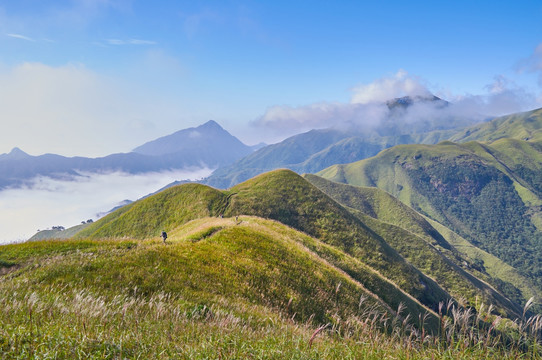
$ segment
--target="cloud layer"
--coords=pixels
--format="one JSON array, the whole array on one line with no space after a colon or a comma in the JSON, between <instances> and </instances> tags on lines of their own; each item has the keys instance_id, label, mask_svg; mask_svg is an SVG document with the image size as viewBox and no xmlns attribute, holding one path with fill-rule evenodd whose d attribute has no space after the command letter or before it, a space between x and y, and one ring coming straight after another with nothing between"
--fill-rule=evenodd
<instances>
[{"instance_id":1,"label":"cloud layer","mask_svg":"<svg viewBox=\"0 0 542 360\"><path fill-rule=\"evenodd\" d=\"M10 37L23 40L28 41L34 42L35 40L27 36L20 34L8 33L7 36Z\"/></svg>"},{"instance_id":2,"label":"cloud layer","mask_svg":"<svg viewBox=\"0 0 542 360\"><path fill-rule=\"evenodd\" d=\"M37 231L60 225L67 227L76 225L90 218L96 220L97 213L110 210L126 199L135 200L156 190L176 180L189 179L199 179L210 174L212 170L206 169L202 169L194 171L181 171L135 175L121 173L101 174L91 174L77 178L77 181L64 181L41 177L35 179L30 187L23 189L15 189L0 191L0 244L9 242L26 240Z\"/></svg>"},{"instance_id":3,"label":"cloud layer","mask_svg":"<svg viewBox=\"0 0 542 360\"><path fill-rule=\"evenodd\" d=\"M350 103L327 103L323 102L296 107L286 106L275 106L268 108L266 112L252 123L255 128L268 130L278 138L288 136L311 129L326 128L350 128L361 132L378 129L392 129L396 132L403 131L407 132L424 130L428 126L438 129L466 126L493 117L534 108L538 106L535 95L524 90L503 76L498 76L486 87L487 93L479 95L446 96L437 94L451 102L447 107L438 102L418 102L404 110L397 109L390 111L386 105L387 101L406 96L430 99L433 95L421 78L410 75L402 69L396 75L380 78L371 83L358 86L353 89Z\"/></svg>"},{"instance_id":4,"label":"cloud layer","mask_svg":"<svg viewBox=\"0 0 542 360\"><path fill-rule=\"evenodd\" d=\"M520 72L525 72L534 73L538 74L538 85L542 88L542 43L540 43L535 49L533 53L527 58L522 60L519 64L517 70Z\"/></svg>"},{"instance_id":5,"label":"cloud layer","mask_svg":"<svg viewBox=\"0 0 542 360\"><path fill-rule=\"evenodd\" d=\"M171 108L177 106L170 103L166 104L155 101L152 94L140 92L137 87L114 78L100 75L82 65L72 64L54 67L36 63L26 63L10 68L0 66L0 143L2 147L0 153L7 152L14 147L19 147L25 151L35 155L43 153L43 148L48 152L71 156L77 155L92 156L101 156L116 152L125 152L145 141L162 134L154 133L153 121L158 115L160 120L173 118L179 112ZM148 73L153 72L150 67Z\"/></svg>"},{"instance_id":6,"label":"cloud layer","mask_svg":"<svg viewBox=\"0 0 542 360\"><path fill-rule=\"evenodd\" d=\"M353 89L353 94L351 99L351 103L367 104L372 103L380 103L385 102L391 99L407 96L419 96L426 97L431 95L431 93L423 83L420 78L410 75L405 70L399 70L395 75L388 77L382 77L369 84L361 85Z\"/></svg>"}]
</instances>

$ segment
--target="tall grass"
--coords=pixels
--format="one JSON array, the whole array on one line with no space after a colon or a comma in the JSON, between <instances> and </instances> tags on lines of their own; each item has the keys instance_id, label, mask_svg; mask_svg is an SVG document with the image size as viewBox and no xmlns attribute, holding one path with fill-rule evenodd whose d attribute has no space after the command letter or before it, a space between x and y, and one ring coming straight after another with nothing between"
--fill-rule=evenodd
<instances>
[{"instance_id":1,"label":"tall grass","mask_svg":"<svg viewBox=\"0 0 542 360\"><path fill-rule=\"evenodd\" d=\"M258 238L248 230L266 226L270 231L283 225L242 217L243 225L226 226L226 219L208 225L207 230L194 225L193 233L179 240L173 231L170 245L164 245L160 240L148 241L117 240L78 242L40 242L0 248L0 256L10 268L0 278L0 359L309 359L488 359L542 358L540 343L542 320L540 315L528 316L532 300L524 306L522 317L514 321L495 316L493 306L480 305L477 312L451 301L439 304L437 313L440 326L436 331L429 330L427 315L409 315L406 305L400 304L390 312L366 294L352 298L355 289L347 279L316 265L310 258L297 251L293 240L286 241L288 252L281 252L279 238L267 242L262 229ZM311 299L290 291L311 286L309 269L324 280L336 275L333 282L322 283ZM282 269L299 270L276 278L289 281L271 284L267 278L261 284L248 281L249 276L278 275ZM275 286L274 294L285 301L257 301L260 296L270 297L273 293L263 294L264 287ZM254 260L261 266L249 268L260 273L239 276L240 265L253 264ZM234 282L228 284L229 290L218 282L228 280L230 264L236 264ZM249 282L249 289L259 297L247 296L236 283ZM301 309L317 309L326 316L303 314ZM297 279L305 273L301 286ZM221 263L220 271L211 273ZM144 274L144 281L139 282L140 274Z\"/></svg>"},{"instance_id":2,"label":"tall grass","mask_svg":"<svg viewBox=\"0 0 542 360\"><path fill-rule=\"evenodd\" d=\"M59 359L144 358L183 358L187 359L254 358L312 359L319 358L446 358L479 359L495 358L510 359L541 357L539 344L540 320L538 316L503 325L500 318L495 318L488 327L479 324L480 316L467 309L451 307L449 316L442 315L442 333L433 335L424 333L423 323L416 327L408 322L408 314L403 314L401 306L393 317L374 308L367 308L360 314L316 327L309 322L298 322L256 306L247 306L233 310L218 304L209 306L189 303L173 294L159 293L149 297L139 296L136 288L131 295L119 295L109 298L84 290L68 290L54 286L41 288L31 293L19 292L16 286L0 293L0 302L5 305L0 311L0 358L8 359L51 358Z\"/></svg>"}]
</instances>

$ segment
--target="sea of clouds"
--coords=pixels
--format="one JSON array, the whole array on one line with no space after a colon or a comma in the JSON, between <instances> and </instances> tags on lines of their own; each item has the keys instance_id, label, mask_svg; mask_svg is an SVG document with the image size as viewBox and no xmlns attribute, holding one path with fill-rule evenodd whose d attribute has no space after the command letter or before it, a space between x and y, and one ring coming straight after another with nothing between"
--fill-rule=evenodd
<instances>
[{"instance_id":1,"label":"sea of clouds","mask_svg":"<svg viewBox=\"0 0 542 360\"><path fill-rule=\"evenodd\" d=\"M69 181L40 177L33 179L27 187L0 191L0 244L23 241L28 239L39 230L49 229L53 226L71 227L89 219L96 220L99 213L107 212L125 200L136 200L165 186L177 180L196 180L207 176L213 171L203 167L202 169L181 170L164 172L133 175L120 172L101 174L84 174Z\"/></svg>"}]
</instances>

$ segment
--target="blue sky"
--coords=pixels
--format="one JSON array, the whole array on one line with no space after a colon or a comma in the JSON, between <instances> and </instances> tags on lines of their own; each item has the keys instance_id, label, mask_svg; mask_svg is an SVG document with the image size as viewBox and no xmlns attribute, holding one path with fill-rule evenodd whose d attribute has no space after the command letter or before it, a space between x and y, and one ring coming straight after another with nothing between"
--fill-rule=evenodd
<instances>
[{"instance_id":1,"label":"blue sky","mask_svg":"<svg viewBox=\"0 0 542 360\"><path fill-rule=\"evenodd\" d=\"M114 152L124 152L148 140L213 119L247 143L276 141L294 133L336 121L314 113L333 105L352 104L361 98L378 100L382 97L405 95L422 88L451 101L475 100L478 110L493 116L542 106L542 3L538 1L381 1L179 1L79 0L52 1L21 0L0 2L0 154L18 146L32 154L51 152L67 155L99 156Z\"/></svg>"}]
</instances>

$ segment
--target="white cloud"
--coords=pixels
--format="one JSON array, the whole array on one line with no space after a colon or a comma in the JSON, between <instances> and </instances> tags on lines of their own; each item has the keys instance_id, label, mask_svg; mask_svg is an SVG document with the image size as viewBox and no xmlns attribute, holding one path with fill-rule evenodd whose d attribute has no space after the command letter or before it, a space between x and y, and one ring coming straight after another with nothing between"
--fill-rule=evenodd
<instances>
[{"instance_id":1,"label":"white cloud","mask_svg":"<svg viewBox=\"0 0 542 360\"><path fill-rule=\"evenodd\" d=\"M431 94L420 78L410 75L405 70L399 70L396 74L390 77L383 77L371 83L358 86L353 89L353 94L351 100L352 103L356 103L365 104L377 102L384 102L391 99L407 96L427 96Z\"/></svg>"},{"instance_id":2,"label":"white cloud","mask_svg":"<svg viewBox=\"0 0 542 360\"><path fill-rule=\"evenodd\" d=\"M369 127L379 123L386 115L388 110L385 104L353 104L331 103L317 103L299 107L283 106L275 106L270 108L260 117L251 124L256 127L274 131L276 134L291 135L312 129L336 127L342 127L352 124L362 124Z\"/></svg>"},{"instance_id":3,"label":"white cloud","mask_svg":"<svg viewBox=\"0 0 542 360\"><path fill-rule=\"evenodd\" d=\"M24 35L11 33L8 33L7 36L10 37L23 40L28 41L34 42L35 40L31 38Z\"/></svg>"},{"instance_id":4,"label":"white cloud","mask_svg":"<svg viewBox=\"0 0 542 360\"><path fill-rule=\"evenodd\" d=\"M472 94L456 96L451 99L457 112L465 115L465 116L477 114L484 117L495 116L499 116L522 111L530 110L539 106L540 104L535 95L529 92L516 84L511 80L501 75L495 77L493 82L489 84L485 87L489 93L473 95Z\"/></svg>"},{"instance_id":5,"label":"white cloud","mask_svg":"<svg viewBox=\"0 0 542 360\"><path fill-rule=\"evenodd\" d=\"M389 110L384 102L398 97L407 96L429 96L430 92L423 84L422 80L400 69L395 75L378 79L371 83L358 86L353 89L353 94L350 103L333 103L321 102L298 107L284 106L272 106L263 115L252 122L253 127L269 129L274 135L284 137L312 129L333 127L338 128L352 127L362 130L370 130L380 125L389 116ZM418 113L422 112L420 108Z\"/></svg>"},{"instance_id":6,"label":"white cloud","mask_svg":"<svg viewBox=\"0 0 542 360\"><path fill-rule=\"evenodd\" d=\"M388 133L409 133L426 129L444 129L470 125L488 118L531 109L538 105L535 96L521 88L512 81L502 76L495 77L494 81L486 87L487 93L475 95L445 96L452 104L445 106L439 102L428 101L415 103L407 108L396 108L390 112L384 102L404 96L427 98L433 96L421 78L401 70L393 76L380 78L369 84L365 84L354 88L351 103L316 103L298 107L284 106L272 106L261 116L252 122L253 127L266 129L274 140L312 129L323 128L348 128L363 131L379 130Z\"/></svg>"},{"instance_id":7,"label":"white cloud","mask_svg":"<svg viewBox=\"0 0 542 360\"><path fill-rule=\"evenodd\" d=\"M28 188L4 190L0 192L0 243L18 241L27 239L37 231L59 225L69 227L91 218L96 220L97 213L110 210L122 201L126 199L134 200L153 192L176 180L189 179L199 179L210 174L212 170L208 169L169 172L134 175L122 173L100 174L89 174L75 179L78 181L64 181L41 177L34 179L32 186Z\"/></svg>"},{"instance_id":8,"label":"white cloud","mask_svg":"<svg viewBox=\"0 0 542 360\"><path fill-rule=\"evenodd\" d=\"M100 75L81 65L71 64L57 67L53 67L37 63L25 63L12 68L0 67L0 153L7 152L12 148L17 146L32 154L48 152L66 155L102 156L115 152L125 152L145 141L151 140L153 135L161 135L152 131L154 125L148 121L172 121L178 119L179 105L165 100L157 93L143 92L137 85L125 83L117 79ZM145 123L145 127L132 125ZM149 67L146 76L153 72Z\"/></svg>"},{"instance_id":9,"label":"white cloud","mask_svg":"<svg viewBox=\"0 0 542 360\"><path fill-rule=\"evenodd\" d=\"M120 40L122 39L108 39L107 38L106 43L110 45L156 45L157 43L158 42L148 40L136 39Z\"/></svg>"},{"instance_id":10,"label":"white cloud","mask_svg":"<svg viewBox=\"0 0 542 360\"><path fill-rule=\"evenodd\" d=\"M537 73L539 77L538 78L538 82L539 86L542 86L542 43L540 43L535 49L533 53L527 58L520 61L517 67L517 69L520 73L524 72Z\"/></svg>"}]
</instances>

